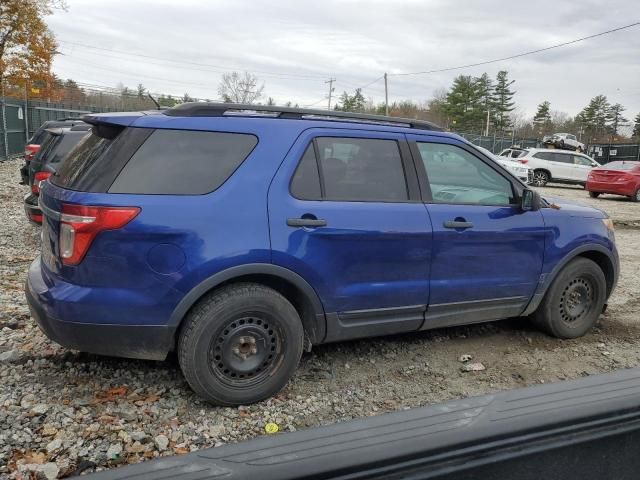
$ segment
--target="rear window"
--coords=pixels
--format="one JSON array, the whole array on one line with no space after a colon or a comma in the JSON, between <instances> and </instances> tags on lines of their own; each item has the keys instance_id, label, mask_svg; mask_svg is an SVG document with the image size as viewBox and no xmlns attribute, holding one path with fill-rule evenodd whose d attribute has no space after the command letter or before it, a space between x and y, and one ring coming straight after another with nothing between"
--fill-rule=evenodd
<instances>
[{"instance_id":1,"label":"rear window","mask_svg":"<svg viewBox=\"0 0 640 480\"><path fill-rule=\"evenodd\" d=\"M208 193L215 190L223 184L248 156L257 144L257 139L254 135L231 133L158 129L154 131L129 160L109 189L109 193L194 195Z\"/></svg>"},{"instance_id":2,"label":"rear window","mask_svg":"<svg viewBox=\"0 0 640 480\"><path fill-rule=\"evenodd\" d=\"M81 141L88 132L74 132L63 135L52 150L47 156L46 161L52 163L59 163L71 150L74 147Z\"/></svg>"},{"instance_id":3,"label":"rear window","mask_svg":"<svg viewBox=\"0 0 640 480\"><path fill-rule=\"evenodd\" d=\"M61 136L55 135L45 131L43 136L41 138L42 143L38 145L41 145L33 159L34 163L40 162L44 159L46 159L49 153L53 148Z\"/></svg>"},{"instance_id":4,"label":"rear window","mask_svg":"<svg viewBox=\"0 0 640 480\"><path fill-rule=\"evenodd\" d=\"M604 165L603 167L607 169L627 170L631 170L636 167L640 167L640 162L624 162L620 161L618 162L611 162Z\"/></svg>"}]
</instances>

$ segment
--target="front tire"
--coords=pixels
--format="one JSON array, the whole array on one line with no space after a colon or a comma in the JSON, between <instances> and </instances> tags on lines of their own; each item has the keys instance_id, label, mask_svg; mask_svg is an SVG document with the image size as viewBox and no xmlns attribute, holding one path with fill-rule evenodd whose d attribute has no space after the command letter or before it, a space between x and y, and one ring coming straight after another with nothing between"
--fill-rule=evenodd
<instances>
[{"instance_id":1,"label":"front tire","mask_svg":"<svg viewBox=\"0 0 640 480\"><path fill-rule=\"evenodd\" d=\"M255 403L270 397L282 389L296 370L303 351L303 327L297 311L287 299L273 289L257 284L245 283L223 287L204 298L191 312L186 319L179 338L178 349L180 367L188 383L197 394L213 404L227 406Z\"/></svg>"},{"instance_id":2,"label":"front tire","mask_svg":"<svg viewBox=\"0 0 640 480\"><path fill-rule=\"evenodd\" d=\"M590 191L589 194L590 197L593 198L597 198L601 195L600 194L599 192L594 192Z\"/></svg>"},{"instance_id":3,"label":"front tire","mask_svg":"<svg viewBox=\"0 0 640 480\"><path fill-rule=\"evenodd\" d=\"M532 316L533 321L537 326L551 335L563 339L568 339L580 337L587 333L594 325L603 309L606 298L606 280L604 274L598 265L591 260L579 257L573 260L559 273L550 286L542 302Z\"/></svg>"},{"instance_id":4,"label":"front tire","mask_svg":"<svg viewBox=\"0 0 640 480\"><path fill-rule=\"evenodd\" d=\"M543 187L549 182L550 178L549 174L545 171L541 170L534 171L533 186Z\"/></svg>"}]
</instances>

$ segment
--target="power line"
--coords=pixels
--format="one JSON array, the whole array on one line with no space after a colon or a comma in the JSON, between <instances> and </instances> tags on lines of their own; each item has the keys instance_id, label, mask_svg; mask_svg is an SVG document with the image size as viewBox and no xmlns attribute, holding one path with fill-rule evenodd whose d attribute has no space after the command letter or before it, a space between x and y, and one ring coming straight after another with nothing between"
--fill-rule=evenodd
<instances>
[{"instance_id":1,"label":"power line","mask_svg":"<svg viewBox=\"0 0 640 480\"><path fill-rule=\"evenodd\" d=\"M207 64L182 60L176 60L138 53L129 52L90 45L82 43L65 40L59 40L60 43L77 46L83 48L137 57L164 61L167 62L211 68L224 71L233 71L238 69L226 66ZM297 78L318 79L318 80L326 78L326 75L318 74L301 74L278 72L273 72L252 70L252 72L268 76L287 78Z\"/></svg>"},{"instance_id":2,"label":"power line","mask_svg":"<svg viewBox=\"0 0 640 480\"><path fill-rule=\"evenodd\" d=\"M602 36L640 25L640 21L609 30L588 36L565 42L539 49L529 51L501 58L475 63L458 66L426 71L401 73L391 73L388 75L399 76L406 76L413 75L437 73L461 69L484 65L522 57L562 47L577 43L586 40Z\"/></svg>"}]
</instances>

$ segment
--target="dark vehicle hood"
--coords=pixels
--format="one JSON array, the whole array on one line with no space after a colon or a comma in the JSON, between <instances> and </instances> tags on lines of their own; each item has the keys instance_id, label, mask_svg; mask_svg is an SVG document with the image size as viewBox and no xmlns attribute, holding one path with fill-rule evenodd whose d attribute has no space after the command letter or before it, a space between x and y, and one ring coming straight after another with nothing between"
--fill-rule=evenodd
<instances>
[{"instance_id":1,"label":"dark vehicle hood","mask_svg":"<svg viewBox=\"0 0 640 480\"><path fill-rule=\"evenodd\" d=\"M579 203L570 201L563 198L544 196L544 200L550 205L550 208L555 208L566 213L567 214L574 217L591 218L608 218L608 215L603 211L594 207Z\"/></svg>"}]
</instances>

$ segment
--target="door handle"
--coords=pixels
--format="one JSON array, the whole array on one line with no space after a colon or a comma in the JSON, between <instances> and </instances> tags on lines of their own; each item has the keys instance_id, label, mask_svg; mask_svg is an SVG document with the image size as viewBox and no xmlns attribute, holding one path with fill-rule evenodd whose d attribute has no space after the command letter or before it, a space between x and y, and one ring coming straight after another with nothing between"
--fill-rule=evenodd
<instances>
[{"instance_id":1,"label":"door handle","mask_svg":"<svg viewBox=\"0 0 640 480\"><path fill-rule=\"evenodd\" d=\"M327 225L327 221L323 219L309 218L289 218L286 222L288 226L293 227L322 227Z\"/></svg>"},{"instance_id":2,"label":"door handle","mask_svg":"<svg viewBox=\"0 0 640 480\"><path fill-rule=\"evenodd\" d=\"M445 221L443 224L444 228L455 229L465 229L474 227L472 222L453 220L455 221Z\"/></svg>"}]
</instances>

